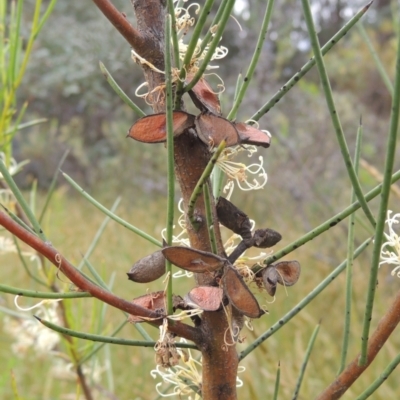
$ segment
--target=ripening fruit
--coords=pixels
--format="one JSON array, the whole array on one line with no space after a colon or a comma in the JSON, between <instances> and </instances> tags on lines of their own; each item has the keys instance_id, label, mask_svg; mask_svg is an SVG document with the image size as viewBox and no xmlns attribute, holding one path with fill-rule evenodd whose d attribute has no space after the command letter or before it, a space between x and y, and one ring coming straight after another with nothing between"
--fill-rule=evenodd
<instances>
[{"instance_id":1,"label":"ripening fruit","mask_svg":"<svg viewBox=\"0 0 400 400\"><path fill-rule=\"evenodd\" d=\"M127 274L129 280L140 283L146 283L151 282L159 278L165 274L165 258L161 250L160 250L141 259L135 263Z\"/></svg>"}]
</instances>

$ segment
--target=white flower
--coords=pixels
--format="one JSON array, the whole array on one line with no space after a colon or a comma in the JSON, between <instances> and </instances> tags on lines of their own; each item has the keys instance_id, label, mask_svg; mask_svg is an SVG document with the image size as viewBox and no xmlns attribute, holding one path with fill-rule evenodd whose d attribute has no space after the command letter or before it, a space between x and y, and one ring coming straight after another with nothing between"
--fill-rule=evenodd
<instances>
[{"instance_id":1,"label":"white flower","mask_svg":"<svg viewBox=\"0 0 400 400\"><path fill-rule=\"evenodd\" d=\"M396 266L391 273L394 277L395 273L400 279L400 239L398 235L394 230L393 225L399 223L400 213L398 213L391 217L392 211L388 209L386 222L389 229L389 234L384 233L387 240L382 246L381 251L381 261L378 265L387 264L391 264Z\"/></svg>"},{"instance_id":2,"label":"white flower","mask_svg":"<svg viewBox=\"0 0 400 400\"><path fill-rule=\"evenodd\" d=\"M259 156L259 163L254 163L246 166L245 164L232 161L231 159L242 152L247 151L250 158L257 150L257 146L245 146L241 145L239 146L231 147L225 149L217 160L217 164L228 177L228 182L224 189L224 192L232 188L233 182L236 182L237 186L243 191L258 190L263 188L267 182L267 174L263 167L263 158ZM249 181L248 174L258 177L259 178L253 178L252 182Z\"/></svg>"}]
</instances>

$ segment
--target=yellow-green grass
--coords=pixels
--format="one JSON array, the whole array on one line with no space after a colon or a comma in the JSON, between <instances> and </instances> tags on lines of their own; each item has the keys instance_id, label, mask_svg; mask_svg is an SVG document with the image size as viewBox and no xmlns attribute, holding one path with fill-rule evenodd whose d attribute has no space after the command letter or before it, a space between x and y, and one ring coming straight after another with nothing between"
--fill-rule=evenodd
<instances>
[{"instance_id":1,"label":"yellow-green grass","mask_svg":"<svg viewBox=\"0 0 400 400\"><path fill-rule=\"evenodd\" d=\"M298 399L312 399L334 378L339 367L343 328L345 277L344 272L318 297L298 315L243 361L246 371L239 376L244 382L244 387L238 389L238 398L255 399L272 398L276 371L279 361L281 366L280 399L291 399L309 339L316 325L322 319L322 325L311 356ZM345 256L346 238L342 226L334 229L300 249L287 259L296 258L302 263L301 280L291 288L278 287L275 303L265 295L259 297L269 309L269 314L253 322L253 333L246 328L241 333L247 339L238 349L243 349L293 307L326 276L330 273ZM13 399L11 371L13 371L20 396L24 399L64 399L76 398L76 382L49 375L55 358L52 354L38 359L33 350L21 359L10 350L14 339L0 330L0 398ZM120 296L130 299L150 291L163 289L165 285L161 279L152 284L140 285L127 280L126 273L133 262L157 249L153 246L111 220L90 260L107 283L115 272L113 290ZM79 263L104 217L101 213L81 198L59 190L43 223L46 234L54 246L75 265ZM159 382L150 377L150 370L154 368L154 349L116 346L111 345L111 359L116 399L157 399L155 384ZM124 198L116 213L159 239L165 223L165 200ZM359 350L370 255L370 248L355 262L353 308L349 360L355 357ZM400 339L395 333L362 377L343 398L354 399L375 379L400 349ZM101 303L92 299L80 299L73 302L73 329L96 333L101 311ZM373 328L389 306L400 282L390 276L388 267L382 267L379 274L379 284L374 312ZM0 282L21 287L42 289L26 277L16 257L2 255L2 266L0 270ZM260 227L267 219L278 224L287 244L302 233L288 213L280 218L259 215ZM400 388L395 372L374 395L373 399L396 398ZM121 312L108 307L101 333L108 334L125 318ZM194 284L191 279L174 281L174 292L183 296ZM142 339L133 325L126 325L118 336L126 338ZM1 305L13 308L13 296L1 294ZM78 346L82 351L93 344L78 339ZM157 340L158 331L153 327L145 326L152 337ZM96 400L109 398L94 388ZM108 388L107 374L103 373L101 387ZM33 304L36 300L21 299L23 305ZM103 349L100 353L100 361L104 362L106 355ZM59 285L69 289L61 276ZM5 321L2 313L0 321Z\"/></svg>"}]
</instances>

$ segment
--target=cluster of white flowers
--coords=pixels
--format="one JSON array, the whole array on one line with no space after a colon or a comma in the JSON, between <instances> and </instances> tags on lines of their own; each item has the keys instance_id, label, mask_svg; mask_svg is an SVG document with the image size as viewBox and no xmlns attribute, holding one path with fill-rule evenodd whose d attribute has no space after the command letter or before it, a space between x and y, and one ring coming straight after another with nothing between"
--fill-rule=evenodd
<instances>
[{"instance_id":1,"label":"cluster of white flowers","mask_svg":"<svg viewBox=\"0 0 400 400\"><path fill-rule=\"evenodd\" d=\"M392 212L390 209L387 214L387 218L386 222L389 229L389 233L385 235L387 241L383 243L381 250L381 261L379 265L386 264L396 265L395 266L391 273L393 276L396 275L400 278L400 239L398 235L394 229L394 225L399 224L400 213L394 214L393 217L391 216Z\"/></svg>"},{"instance_id":2,"label":"cluster of white flowers","mask_svg":"<svg viewBox=\"0 0 400 400\"><path fill-rule=\"evenodd\" d=\"M58 333L47 328L32 317L20 319L11 318L7 316L4 320L4 331L14 338L14 342L11 347L13 352L18 356L23 357L30 351L34 351L39 356L47 356L53 352L54 352L60 341L60 337ZM57 311L57 306L54 301L41 302L36 307L37 309L36 314L53 323L58 324L60 323ZM17 305L20 310L26 311L28 309L23 309Z\"/></svg>"}]
</instances>

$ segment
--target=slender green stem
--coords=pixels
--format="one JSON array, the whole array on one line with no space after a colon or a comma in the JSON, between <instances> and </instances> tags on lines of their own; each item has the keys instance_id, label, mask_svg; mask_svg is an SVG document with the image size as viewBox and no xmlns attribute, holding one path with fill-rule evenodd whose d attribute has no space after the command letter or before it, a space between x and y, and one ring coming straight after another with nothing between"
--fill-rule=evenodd
<instances>
[{"instance_id":1,"label":"slender green stem","mask_svg":"<svg viewBox=\"0 0 400 400\"><path fill-rule=\"evenodd\" d=\"M303 9L313 51L315 56L316 62L328 107L337 138L347 171L355 193L363 211L373 227L376 227L376 221L364 197L360 183L357 175L355 172L341 124L338 115L334 101L328 75L325 66L318 38L314 24L309 0L302 0Z\"/></svg>"},{"instance_id":2,"label":"slender green stem","mask_svg":"<svg viewBox=\"0 0 400 400\"><path fill-rule=\"evenodd\" d=\"M362 23L358 23L357 27L362 37L366 43L371 54L373 58L379 73L386 87L391 95L392 97L393 95L393 85L375 49Z\"/></svg>"},{"instance_id":3,"label":"slender green stem","mask_svg":"<svg viewBox=\"0 0 400 400\"><path fill-rule=\"evenodd\" d=\"M240 87L239 92L235 99L233 106L227 117L228 121L236 118L237 112L244 98L245 94L252 79L254 72L259 60L269 24L271 17L274 4L274 0L268 0L266 10L261 27L256 46L253 56L248 69L245 76L242 84Z\"/></svg>"},{"instance_id":4,"label":"slender green stem","mask_svg":"<svg viewBox=\"0 0 400 400\"><path fill-rule=\"evenodd\" d=\"M57 0L51 0L47 8L39 22L34 33L34 34L35 39L41 30L45 22L46 22L50 15L57 2Z\"/></svg>"},{"instance_id":5,"label":"slender green stem","mask_svg":"<svg viewBox=\"0 0 400 400\"><path fill-rule=\"evenodd\" d=\"M167 13L165 23L165 36L168 40L165 40L165 72L166 94L166 106L167 150L167 205L166 238L168 245L172 246L174 217L175 193L174 155L173 115L173 101L172 78L171 72L172 68L171 57L171 42L169 39L171 36L171 15ZM172 292L173 292L172 283L172 264L167 259L166 264L166 271L168 275L168 279L166 295L167 301L167 315L173 315Z\"/></svg>"},{"instance_id":6,"label":"slender green stem","mask_svg":"<svg viewBox=\"0 0 400 400\"><path fill-rule=\"evenodd\" d=\"M198 40L212 6L215 0L206 0L194 29L191 39L188 45L180 72L179 77L180 78L177 83L175 106L178 109L180 104L183 91L184 79L190 66L192 62L192 58L198 44Z\"/></svg>"},{"instance_id":7,"label":"slender green stem","mask_svg":"<svg viewBox=\"0 0 400 400\"><path fill-rule=\"evenodd\" d=\"M368 398L383 384L398 365L400 362L400 354L398 354L389 364L385 369L379 376L361 395L356 398L356 400L364 400Z\"/></svg>"},{"instance_id":8,"label":"slender green stem","mask_svg":"<svg viewBox=\"0 0 400 400\"><path fill-rule=\"evenodd\" d=\"M45 203L42 209L39 219L39 223L41 223L47 210L47 208L50 203L50 202L55 190L57 181L59 174L61 168L63 164L69 153L69 149L67 150L66 150L61 158L59 163L54 174L46 196Z\"/></svg>"},{"instance_id":9,"label":"slender green stem","mask_svg":"<svg viewBox=\"0 0 400 400\"><path fill-rule=\"evenodd\" d=\"M137 114L141 117L147 116L146 115L146 113L137 106L127 95L121 88L114 79L101 61L99 63L101 71L109 84L119 97Z\"/></svg>"},{"instance_id":10,"label":"slender green stem","mask_svg":"<svg viewBox=\"0 0 400 400\"><path fill-rule=\"evenodd\" d=\"M387 141L387 145L383 180L376 228L369 283L364 319L361 348L361 353L359 361L359 365L364 365L367 361L367 350L369 333L372 316L373 305L375 296L377 276L380 258L381 247L383 242L385 222L387 213L391 182L391 176L393 170L399 124L400 102L400 29L398 32L397 44L396 69L394 91L392 102L389 132L389 136Z\"/></svg>"},{"instance_id":11,"label":"slender green stem","mask_svg":"<svg viewBox=\"0 0 400 400\"><path fill-rule=\"evenodd\" d=\"M280 363L278 363L278 367L276 377L274 391L273 400L278 400L278 396L280 383Z\"/></svg>"},{"instance_id":12,"label":"slender green stem","mask_svg":"<svg viewBox=\"0 0 400 400\"><path fill-rule=\"evenodd\" d=\"M348 227L347 254L346 279L346 299L344 321L344 325L342 347L340 366L337 375L339 375L344 369L346 365L346 361L348 350L350 333L351 317L352 284L353 263L354 245L354 235L355 213L350 215ZM361 121L357 134L354 162L356 173L358 173L359 161L361 153L361 148L363 131ZM356 199L353 189L351 193L350 204L352 204Z\"/></svg>"},{"instance_id":13,"label":"slender green stem","mask_svg":"<svg viewBox=\"0 0 400 400\"><path fill-rule=\"evenodd\" d=\"M204 191L204 198L206 213L206 218L209 235L212 252L217 255L217 244L214 227L214 221L212 213L211 202L211 198L209 184L206 183L204 186L205 190Z\"/></svg>"},{"instance_id":14,"label":"slender green stem","mask_svg":"<svg viewBox=\"0 0 400 400\"><path fill-rule=\"evenodd\" d=\"M17 250L19 258L28 276L29 276L35 281L41 285L46 287L47 288L48 288L48 284L44 281L40 279L31 272L28 266L22 253L21 249L17 240L15 236L13 236L13 240Z\"/></svg>"},{"instance_id":15,"label":"slender green stem","mask_svg":"<svg viewBox=\"0 0 400 400\"><path fill-rule=\"evenodd\" d=\"M84 260L88 260L96 247L107 225L111 219L109 216L106 216L104 220L102 222L87 250L83 258L77 267L80 271L86 261ZM121 200L121 197L118 197L115 201L110 210L114 214Z\"/></svg>"},{"instance_id":16,"label":"slender green stem","mask_svg":"<svg viewBox=\"0 0 400 400\"><path fill-rule=\"evenodd\" d=\"M262 106L250 119L257 121L266 113L275 106L284 95L297 84L297 83L316 63L315 57L313 57L276 92L269 101ZM346 34L361 18L368 10L372 3L372 1L359 11L322 47L321 51L323 55L327 54Z\"/></svg>"},{"instance_id":17,"label":"slender green stem","mask_svg":"<svg viewBox=\"0 0 400 400\"><path fill-rule=\"evenodd\" d=\"M29 226L21 219L15 214L5 207L6 206L1 205L5 212L17 223L32 234L36 235L36 234L30 226Z\"/></svg>"},{"instance_id":18,"label":"slender green stem","mask_svg":"<svg viewBox=\"0 0 400 400\"><path fill-rule=\"evenodd\" d=\"M69 176L65 173L62 173L65 179L79 192L92 204L101 211L115 221L123 226L127 229L131 231L150 242L159 247L162 247L162 243L146 233L134 226L130 224L126 221L113 213L105 207L92 197L80 186Z\"/></svg>"},{"instance_id":19,"label":"slender green stem","mask_svg":"<svg viewBox=\"0 0 400 400\"><path fill-rule=\"evenodd\" d=\"M0 292L12 294L31 298L52 299L62 299L83 298L92 297L91 293L83 292L72 292L64 293L56 292L58 293L48 292L43 292L13 287L6 285L0 284Z\"/></svg>"},{"instance_id":20,"label":"slender green stem","mask_svg":"<svg viewBox=\"0 0 400 400\"><path fill-rule=\"evenodd\" d=\"M304 375L314 344L320 328L320 324L318 324L314 330L314 331L310 339L306 352L301 368L297 383L295 389L293 397L293 400L297 400L299 395L300 390Z\"/></svg>"},{"instance_id":21,"label":"slender green stem","mask_svg":"<svg viewBox=\"0 0 400 400\"><path fill-rule=\"evenodd\" d=\"M23 196L2 160L0 158L0 171L13 194L27 217L31 223L34 231L43 241L47 241L46 236L45 236L39 223L35 217L27 202L25 200Z\"/></svg>"},{"instance_id":22,"label":"slender green stem","mask_svg":"<svg viewBox=\"0 0 400 400\"><path fill-rule=\"evenodd\" d=\"M223 139L208 163L201 176L194 189L189 201L188 212L188 217L194 227L198 226L198 222L194 217L194 210L196 202L198 198L202 192L203 186L209 178L210 175L213 170L214 166L218 159L221 153L224 149L226 145L225 139L224 141Z\"/></svg>"},{"instance_id":23,"label":"slender green stem","mask_svg":"<svg viewBox=\"0 0 400 400\"><path fill-rule=\"evenodd\" d=\"M148 347L154 347L157 342L151 341L145 341L131 340L100 335L93 334L89 334L84 332L80 332L70 329L59 326L35 316L36 319L48 328L63 334L66 335L92 341L123 345L129 346ZM197 348L194 344L186 343L182 343L176 342L176 347L184 348L197 349Z\"/></svg>"},{"instance_id":24,"label":"slender green stem","mask_svg":"<svg viewBox=\"0 0 400 400\"><path fill-rule=\"evenodd\" d=\"M218 45L223 33L225 29L226 24L230 16L233 7L235 3L235 0L228 0L225 8L222 15L217 29L213 38L211 42L208 50L203 60L201 65L190 83L185 87L183 91L186 92L190 91L197 83L201 78L213 55Z\"/></svg>"},{"instance_id":25,"label":"slender green stem","mask_svg":"<svg viewBox=\"0 0 400 400\"><path fill-rule=\"evenodd\" d=\"M220 5L210 26L210 28L207 32L202 41L200 47L199 58L206 48L213 34L211 29L219 24L223 14L225 8L229 0L222 0Z\"/></svg>"},{"instance_id":26,"label":"slender green stem","mask_svg":"<svg viewBox=\"0 0 400 400\"><path fill-rule=\"evenodd\" d=\"M314 229L304 235L298 239L286 246L282 249L264 260L264 264L268 265L293 251L297 249L306 243L334 226L353 213L361 207L358 201L357 201L342 211L326 221ZM382 183L373 189L364 196L368 202L380 194L382 189ZM400 171L397 171L392 177L392 183L400 179Z\"/></svg>"},{"instance_id":27,"label":"slender green stem","mask_svg":"<svg viewBox=\"0 0 400 400\"><path fill-rule=\"evenodd\" d=\"M176 19L174 6L173 1L174 0L168 0L168 11L171 17L171 23L172 27L171 32L173 46L174 62L175 67L179 69L180 67L179 45L179 43L177 33Z\"/></svg>"},{"instance_id":28,"label":"slender green stem","mask_svg":"<svg viewBox=\"0 0 400 400\"><path fill-rule=\"evenodd\" d=\"M294 307L289 312L273 325L244 350L240 353L239 360L241 360L245 357L281 328L295 316L326 288L346 267L347 263L347 258L333 271L328 276ZM373 239L369 238L356 249L354 255L354 259L358 257L366 248Z\"/></svg>"}]
</instances>

